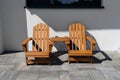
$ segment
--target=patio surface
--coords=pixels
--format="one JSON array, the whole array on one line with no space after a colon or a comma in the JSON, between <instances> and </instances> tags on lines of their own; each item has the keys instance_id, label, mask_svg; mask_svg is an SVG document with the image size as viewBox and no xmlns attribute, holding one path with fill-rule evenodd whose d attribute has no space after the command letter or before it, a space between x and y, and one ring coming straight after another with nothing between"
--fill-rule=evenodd
<instances>
[{"instance_id":1,"label":"patio surface","mask_svg":"<svg viewBox=\"0 0 120 80\"><path fill-rule=\"evenodd\" d=\"M5 52L4 54L0 55L0 80L120 80L120 53L116 52L96 52L94 55L93 62L94 62L93 64L87 63L74 63L68 64L67 59L67 54L65 54L61 55L61 54L62 52L57 53L53 53L52 62L52 66L46 65L32 65L26 66L24 54L24 52ZM58 55L59 53L60 55Z\"/></svg>"}]
</instances>

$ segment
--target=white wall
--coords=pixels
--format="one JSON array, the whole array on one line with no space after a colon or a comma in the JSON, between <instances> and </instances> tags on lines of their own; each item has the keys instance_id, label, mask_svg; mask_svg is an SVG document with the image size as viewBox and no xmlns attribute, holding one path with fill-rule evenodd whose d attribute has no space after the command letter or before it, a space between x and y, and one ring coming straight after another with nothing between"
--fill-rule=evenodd
<instances>
[{"instance_id":1,"label":"white wall","mask_svg":"<svg viewBox=\"0 0 120 80\"><path fill-rule=\"evenodd\" d=\"M1 13L0 16L0 55L4 50L3 44L3 40L2 29L2 25L1 21L2 17L1 19Z\"/></svg>"},{"instance_id":2,"label":"white wall","mask_svg":"<svg viewBox=\"0 0 120 80\"><path fill-rule=\"evenodd\" d=\"M25 0L1 0L2 12L2 21L4 41L5 50L9 50L9 51L13 50L17 51L22 49L21 46L21 42L24 41L22 40L26 38L27 34L26 19L24 7L25 3Z\"/></svg>"},{"instance_id":3,"label":"white wall","mask_svg":"<svg viewBox=\"0 0 120 80\"><path fill-rule=\"evenodd\" d=\"M2 15L2 27L3 31L4 45L6 50L21 50L21 46L20 45L23 39L25 39L26 36L27 38L27 33L28 31L28 36L31 36L32 32L32 26L37 23L42 21L42 20L49 25L50 25L51 29L51 36L61 36L68 35L68 25L74 22L79 22L85 25L88 32L93 35L97 42L100 49L108 51L109 50L111 51L118 50L119 47L120 49L120 37L118 37L120 33L120 23L119 25L120 19L120 9L119 11L120 5L119 6L120 0L102 0L104 1L103 4L105 7L105 9L32 9L24 10L25 0L9 0L11 1L5 0L1 0L2 12L1 17ZM26 19L27 16L27 21Z\"/></svg>"},{"instance_id":4,"label":"white wall","mask_svg":"<svg viewBox=\"0 0 120 80\"><path fill-rule=\"evenodd\" d=\"M120 17L120 9L119 11L120 5L119 6L120 0L103 0L103 4L105 7L105 9L26 9L27 21L28 35L30 36L32 32L32 26L40 22L44 22L48 24L51 28L53 30L49 32L53 33L53 32L55 33L50 36L68 36L68 28L69 24L73 23L74 22L79 22L85 25L88 32L96 39L97 43L96 51L97 50L98 50L113 51L118 50L120 47L120 37L117 36L120 35L120 23L119 25Z\"/></svg>"},{"instance_id":5,"label":"white wall","mask_svg":"<svg viewBox=\"0 0 120 80\"><path fill-rule=\"evenodd\" d=\"M2 31L3 33L2 28L2 19L1 14L2 12L0 12L0 55L4 50L4 46L3 43L4 45L3 40L3 36ZM0 11L1 11L1 0L0 2Z\"/></svg>"}]
</instances>

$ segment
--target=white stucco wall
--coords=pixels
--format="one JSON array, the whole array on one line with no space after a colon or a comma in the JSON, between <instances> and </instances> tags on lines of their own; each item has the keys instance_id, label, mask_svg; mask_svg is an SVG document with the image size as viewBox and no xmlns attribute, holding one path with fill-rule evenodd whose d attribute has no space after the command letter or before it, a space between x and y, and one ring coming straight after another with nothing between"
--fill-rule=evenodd
<instances>
[{"instance_id":1,"label":"white stucco wall","mask_svg":"<svg viewBox=\"0 0 120 80\"><path fill-rule=\"evenodd\" d=\"M52 31L50 31L51 33L50 37L51 36L68 36L68 28L69 24L73 23L74 22L79 22L85 25L86 26L86 30L96 39L97 43L96 51L97 50L114 51L118 50L120 47L120 37L117 36L120 35L120 23L119 25L120 17L120 9L119 11L120 5L119 6L120 0L103 0L103 5L106 7L103 9L26 9L27 20L27 24L28 36L31 36L32 34L32 29L33 25L34 25L40 22L44 22L50 26Z\"/></svg>"},{"instance_id":2,"label":"white stucco wall","mask_svg":"<svg viewBox=\"0 0 120 80\"><path fill-rule=\"evenodd\" d=\"M86 30L95 38L98 44L98 46L101 50L110 51L114 51L119 49L120 47L120 36L119 38L120 32L120 9L119 11L120 5L119 6L120 0L103 0L103 4L105 7L105 9L25 9L24 10L25 0L9 0L11 1L5 0L1 0L2 5L1 3L2 9L1 8L2 14L1 13L2 18L2 29L4 41L4 46L5 50L21 50L21 43L24 38L25 40L25 37L33 35L32 34L32 26L37 23L41 22L42 20L50 26L51 28L50 32L51 32L50 36L63 36L68 35L68 25L74 22L79 22L85 25L86 26Z\"/></svg>"},{"instance_id":3,"label":"white stucco wall","mask_svg":"<svg viewBox=\"0 0 120 80\"><path fill-rule=\"evenodd\" d=\"M2 24L3 32L4 44L5 50L10 51L14 51L12 50L17 51L22 50L21 45L21 41L22 43L23 39L25 39L27 35L26 19L26 17L24 8L25 2L25 0L9 0L11 1L5 0L1 0L1 2L2 10L1 8L2 14Z\"/></svg>"},{"instance_id":4,"label":"white stucco wall","mask_svg":"<svg viewBox=\"0 0 120 80\"><path fill-rule=\"evenodd\" d=\"M1 0L0 2L0 54L4 51L4 47L3 43L4 45L3 40L3 34L2 31L3 33L2 29L3 31L2 26L2 19L1 15L2 17L1 13L2 15L1 8Z\"/></svg>"},{"instance_id":5,"label":"white stucco wall","mask_svg":"<svg viewBox=\"0 0 120 80\"><path fill-rule=\"evenodd\" d=\"M2 20L1 15L0 13L0 55L4 50L3 44L3 40L2 29L2 25L1 18Z\"/></svg>"}]
</instances>

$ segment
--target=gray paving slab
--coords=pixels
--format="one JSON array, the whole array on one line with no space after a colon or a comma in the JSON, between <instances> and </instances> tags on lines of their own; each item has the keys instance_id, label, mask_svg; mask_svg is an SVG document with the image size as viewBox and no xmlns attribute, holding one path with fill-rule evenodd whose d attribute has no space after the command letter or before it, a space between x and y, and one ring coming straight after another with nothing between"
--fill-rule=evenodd
<instances>
[{"instance_id":1,"label":"gray paving slab","mask_svg":"<svg viewBox=\"0 0 120 80\"><path fill-rule=\"evenodd\" d=\"M69 73L71 75L69 76L73 76L84 77L90 77L90 75L88 71L73 71Z\"/></svg>"},{"instance_id":2,"label":"gray paving slab","mask_svg":"<svg viewBox=\"0 0 120 80\"><path fill-rule=\"evenodd\" d=\"M5 75L6 71L2 70L0 70L0 79Z\"/></svg>"},{"instance_id":3,"label":"gray paving slab","mask_svg":"<svg viewBox=\"0 0 120 80\"><path fill-rule=\"evenodd\" d=\"M106 76L106 75L114 78L119 78L120 80L120 72L115 70L105 70L101 72Z\"/></svg>"},{"instance_id":4,"label":"gray paving slab","mask_svg":"<svg viewBox=\"0 0 120 80\"><path fill-rule=\"evenodd\" d=\"M94 55L94 57L97 57L95 58L102 61L100 62L91 64L89 63L74 63L68 64L68 62L66 62L68 59L67 54L60 55L58 58L64 63L60 64L54 64L50 66L48 65L32 65L26 66L25 59L25 57L24 52L9 52L6 54L0 55L0 80L120 80L120 53L116 52L105 52L106 55L111 58L111 60L107 59L105 55L104 55L99 52Z\"/></svg>"},{"instance_id":5,"label":"gray paving slab","mask_svg":"<svg viewBox=\"0 0 120 80\"><path fill-rule=\"evenodd\" d=\"M49 71L59 71L63 70L61 66L62 65L52 65L54 66L49 66Z\"/></svg>"},{"instance_id":6,"label":"gray paving slab","mask_svg":"<svg viewBox=\"0 0 120 80\"><path fill-rule=\"evenodd\" d=\"M61 66L63 70L74 71L78 71L77 65L76 67L74 64L69 64L67 63Z\"/></svg>"},{"instance_id":7,"label":"gray paving slab","mask_svg":"<svg viewBox=\"0 0 120 80\"><path fill-rule=\"evenodd\" d=\"M39 77L39 79L37 80L59 80L59 78L57 77Z\"/></svg>"},{"instance_id":8,"label":"gray paving slab","mask_svg":"<svg viewBox=\"0 0 120 80\"><path fill-rule=\"evenodd\" d=\"M70 80L70 78L69 71L59 71L59 80Z\"/></svg>"},{"instance_id":9,"label":"gray paving slab","mask_svg":"<svg viewBox=\"0 0 120 80\"><path fill-rule=\"evenodd\" d=\"M32 72L19 72L15 80L38 80L38 73Z\"/></svg>"},{"instance_id":10,"label":"gray paving slab","mask_svg":"<svg viewBox=\"0 0 120 80\"><path fill-rule=\"evenodd\" d=\"M13 70L13 69L15 65L8 65L4 64L6 65L0 65L0 70Z\"/></svg>"},{"instance_id":11,"label":"gray paving slab","mask_svg":"<svg viewBox=\"0 0 120 80\"><path fill-rule=\"evenodd\" d=\"M78 68L78 70L82 71L86 71L95 70L97 69L94 67L86 66L82 66Z\"/></svg>"},{"instance_id":12,"label":"gray paving slab","mask_svg":"<svg viewBox=\"0 0 120 80\"><path fill-rule=\"evenodd\" d=\"M7 71L3 72L5 74L2 74L2 77L1 75L0 80L15 80L18 72L14 71Z\"/></svg>"},{"instance_id":13,"label":"gray paving slab","mask_svg":"<svg viewBox=\"0 0 120 80\"><path fill-rule=\"evenodd\" d=\"M81 77L75 76L77 77L73 76L69 78L71 79L69 80L94 80L89 77Z\"/></svg>"},{"instance_id":14,"label":"gray paving slab","mask_svg":"<svg viewBox=\"0 0 120 80\"><path fill-rule=\"evenodd\" d=\"M90 71L90 76L93 78L91 79L98 80L106 80L106 79L103 73L99 70L93 70L95 71Z\"/></svg>"},{"instance_id":15,"label":"gray paving slab","mask_svg":"<svg viewBox=\"0 0 120 80\"><path fill-rule=\"evenodd\" d=\"M22 63L16 64L16 70L19 71L27 71L31 70L31 67L33 66L26 66L26 63L24 62L20 62Z\"/></svg>"},{"instance_id":16,"label":"gray paving slab","mask_svg":"<svg viewBox=\"0 0 120 80\"><path fill-rule=\"evenodd\" d=\"M41 71L37 73L40 75L38 76L43 77L58 77L59 74L58 71Z\"/></svg>"},{"instance_id":17,"label":"gray paving slab","mask_svg":"<svg viewBox=\"0 0 120 80\"><path fill-rule=\"evenodd\" d=\"M120 70L120 64L118 65L112 65L114 69L118 70L119 72Z\"/></svg>"}]
</instances>

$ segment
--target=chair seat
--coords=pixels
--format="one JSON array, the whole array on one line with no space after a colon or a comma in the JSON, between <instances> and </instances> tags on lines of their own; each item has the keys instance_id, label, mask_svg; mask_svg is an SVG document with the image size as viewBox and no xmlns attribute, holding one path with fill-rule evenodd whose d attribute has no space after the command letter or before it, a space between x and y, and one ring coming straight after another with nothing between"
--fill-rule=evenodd
<instances>
[{"instance_id":1,"label":"chair seat","mask_svg":"<svg viewBox=\"0 0 120 80\"><path fill-rule=\"evenodd\" d=\"M30 51L32 52L27 52L24 54L28 57L45 57L43 58L48 57L49 57L49 52L39 52L35 51L37 52Z\"/></svg>"},{"instance_id":2,"label":"chair seat","mask_svg":"<svg viewBox=\"0 0 120 80\"><path fill-rule=\"evenodd\" d=\"M69 52L69 56L92 56L92 51L88 50L69 50L68 54Z\"/></svg>"}]
</instances>

